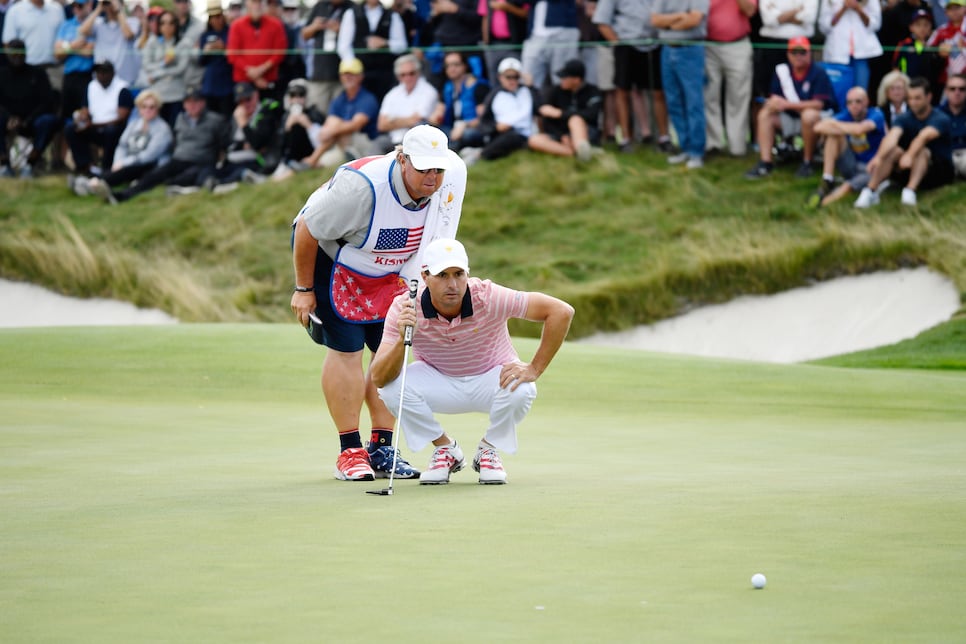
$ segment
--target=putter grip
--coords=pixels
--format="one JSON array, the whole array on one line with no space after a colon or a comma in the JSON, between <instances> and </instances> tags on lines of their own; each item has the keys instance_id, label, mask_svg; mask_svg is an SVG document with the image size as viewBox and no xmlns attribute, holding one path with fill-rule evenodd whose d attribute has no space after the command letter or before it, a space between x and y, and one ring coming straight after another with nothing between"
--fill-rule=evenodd
<instances>
[{"instance_id":1,"label":"putter grip","mask_svg":"<svg viewBox=\"0 0 966 644\"><path fill-rule=\"evenodd\" d=\"M414 279L409 282L409 293L411 305L415 308L415 302L418 286L418 281ZM414 332L413 326L406 326L404 333L404 345L412 346L413 330Z\"/></svg>"}]
</instances>

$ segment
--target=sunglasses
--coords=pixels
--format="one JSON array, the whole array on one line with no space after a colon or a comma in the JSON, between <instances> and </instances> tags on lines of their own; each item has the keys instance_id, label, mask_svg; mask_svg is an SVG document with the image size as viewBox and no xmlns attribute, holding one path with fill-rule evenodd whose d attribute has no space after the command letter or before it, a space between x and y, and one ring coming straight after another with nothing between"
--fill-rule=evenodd
<instances>
[{"instance_id":1,"label":"sunglasses","mask_svg":"<svg viewBox=\"0 0 966 644\"><path fill-rule=\"evenodd\" d=\"M953 91L962 92L966 91L966 86L947 86L947 91Z\"/></svg>"},{"instance_id":2,"label":"sunglasses","mask_svg":"<svg viewBox=\"0 0 966 644\"><path fill-rule=\"evenodd\" d=\"M509 81L516 81L520 80L520 75L516 74L504 74L503 78Z\"/></svg>"},{"instance_id":3,"label":"sunglasses","mask_svg":"<svg viewBox=\"0 0 966 644\"><path fill-rule=\"evenodd\" d=\"M442 168L435 168L419 169L412 165L411 158L407 155L405 158L409 164L417 173L422 174L426 174L435 171L438 175L442 175L446 170Z\"/></svg>"},{"instance_id":4,"label":"sunglasses","mask_svg":"<svg viewBox=\"0 0 966 644\"><path fill-rule=\"evenodd\" d=\"M400 72L396 75L400 78L415 76L417 75L417 71L409 71L407 72Z\"/></svg>"},{"instance_id":5,"label":"sunglasses","mask_svg":"<svg viewBox=\"0 0 966 644\"><path fill-rule=\"evenodd\" d=\"M801 49L794 49L796 50L791 50L791 54L795 56L804 56L808 54L809 53L805 50Z\"/></svg>"}]
</instances>

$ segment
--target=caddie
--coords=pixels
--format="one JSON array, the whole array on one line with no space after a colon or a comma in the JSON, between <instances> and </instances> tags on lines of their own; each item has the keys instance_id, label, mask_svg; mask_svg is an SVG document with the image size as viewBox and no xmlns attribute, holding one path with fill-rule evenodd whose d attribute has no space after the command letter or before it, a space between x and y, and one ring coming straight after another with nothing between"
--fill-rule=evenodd
<instances>
[{"instance_id":1,"label":"caddie","mask_svg":"<svg viewBox=\"0 0 966 644\"><path fill-rule=\"evenodd\" d=\"M335 477L342 480L367 480L388 476L393 462L392 435L394 421L362 366L365 346L374 354L381 340L386 311L395 296L406 291L407 280L419 278L418 255L432 240L456 235L466 184L466 168L459 156L449 150L446 134L433 126L421 125L408 130L397 150L385 155L360 158L340 166L332 177L310 196L294 221L293 245L295 288L290 308L315 342L327 347L321 378L322 392L340 439L340 453L336 462ZM363 402L368 408L372 429L367 447L363 446L359 425ZM395 478L416 478L420 474L403 459L397 456Z\"/></svg>"}]
</instances>

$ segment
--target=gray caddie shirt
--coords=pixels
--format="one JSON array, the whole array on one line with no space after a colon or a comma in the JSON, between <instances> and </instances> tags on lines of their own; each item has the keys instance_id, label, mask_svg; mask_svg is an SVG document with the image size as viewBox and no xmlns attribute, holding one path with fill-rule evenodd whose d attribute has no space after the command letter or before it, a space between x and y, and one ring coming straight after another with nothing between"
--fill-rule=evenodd
<instances>
[{"instance_id":1,"label":"gray caddie shirt","mask_svg":"<svg viewBox=\"0 0 966 644\"><path fill-rule=\"evenodd\" d=\"M657 30L658 38L662 40L675 41L699 41L704 39L707 33L707 18L710 0L653 0L652 14L664 14L684 12L695 10L700 11L703 15L701 22L695 27L687 31L671 30Z\"/></svg>"},{"instance_id":2,"label":"gray caddie shirt","mask_svg":"<svg viewBox=\"0 0 966 644\"><path fill-rule=\"evenodd\" d=\"M340 169L333 178L329 187L323 185L309 199L300 214L312 236L319 241L319 245L328 256L334 259L340 247L338 240L342 240L350 245L359 246L365 241L370 226L374 204L371 186L367 178L359 173ZM394 163L392 173L392 181L396 194L400 196L402 205L413 208L418 205L409 195L402 178L401 165Z\"/></svg>"}]
</instances>

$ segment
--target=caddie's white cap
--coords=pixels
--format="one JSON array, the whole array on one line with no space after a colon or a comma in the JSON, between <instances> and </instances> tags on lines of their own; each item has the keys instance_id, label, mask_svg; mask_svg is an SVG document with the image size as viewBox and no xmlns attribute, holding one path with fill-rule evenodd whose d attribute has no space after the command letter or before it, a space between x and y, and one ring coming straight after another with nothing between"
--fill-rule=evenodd
<instances>
[{"instance_id":1,"label":"caddie's white cap","mask_svg":"<svg viewBox=\"0 0 966 644\"><path fill-rule=\"evenodd\" d=\"M441 130L429 125L419 125L410 129L404 136L402 142L402 152L409 157L411 163L417 170L428 170L434 168L446 170L452 168L453 162L448 151L448 138Z\"/></svg>"},{"instance_id":2,"label":"caddie's white cap","mask_svg":"<svg viewBox=\"0 0 966 644\"><path fill-rule=\"evenodd\" d=\"M464 247L458 240L441 238L433 241L427 246L422 255L421 271L428 271L432 275L436 275L449 268L459 268L467 272L469 271L468 258Z\"/></svg>"}]
</instances>

